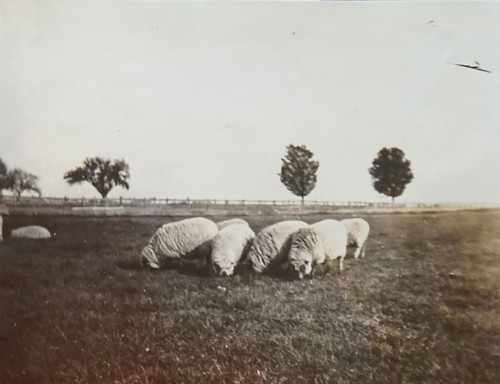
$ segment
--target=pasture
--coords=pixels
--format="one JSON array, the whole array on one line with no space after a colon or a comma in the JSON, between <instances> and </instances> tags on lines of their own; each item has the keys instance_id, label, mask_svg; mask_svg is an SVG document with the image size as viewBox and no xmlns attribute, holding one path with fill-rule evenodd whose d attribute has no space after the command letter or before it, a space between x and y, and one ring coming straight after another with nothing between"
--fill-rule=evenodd
<instances>
[{"instance_id":1,"label":"pasture","mask_svg":"<svg viewBox=\"0 0 500 384\"><path fill-rule=\"evenodd\" d=\"M144 270L139 267L139 252L159 226L179 217L118 217L4 216L4 243L0 245L0 384L33 383L253 383L388 383L500 383L500 212L493 210L474 211L397 214L356 214L371 223L366 259L345 259L343 274L332 273L301 281L275 276L238 275L230 278L209 277L195 270ZM12 228L28 224L43 225L56 234L53 239L41 242L11 239L8 234ZM297 214L290 212L282 215L252 215L244 217L255 231L280 220L297 218ZM300 215L301 220L312 223L333 214ZM353 216L343 213L332 218L341 219ZM218 222L225 217L210 217Z\"/></svg>"}]
</instances>

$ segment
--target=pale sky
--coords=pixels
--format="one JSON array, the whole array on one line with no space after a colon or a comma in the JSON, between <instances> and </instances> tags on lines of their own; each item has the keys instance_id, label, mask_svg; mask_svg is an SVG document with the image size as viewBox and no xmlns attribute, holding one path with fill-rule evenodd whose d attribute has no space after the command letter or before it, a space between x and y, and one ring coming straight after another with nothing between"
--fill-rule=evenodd
<instances>
[{"instance_id":1,"label":"pale sky","mask_svg":"<svg viewBox=\"0 0 500 384\"><path fill-rule=\"evenodd\" d=\"M116 187L108 196L240 199L297 199L278 179L281 163L287 144L307 145L320 163L317 185L307 199L337 201L391 201L373 190L368 170L378 151L385 146L399 146L411 161L415 177L399 201L446 201L500 203L500 2L242 2L84 1L0 1L0 156L10 168L20 167L39 176L43 196L100 196L90 185L70 186L62 179L65 172L81 164L87 155L126 159L131 168L130 191ZM446 62L474 64L477 59L489 73L452 65Z\"/></svg>"}]
</instances>

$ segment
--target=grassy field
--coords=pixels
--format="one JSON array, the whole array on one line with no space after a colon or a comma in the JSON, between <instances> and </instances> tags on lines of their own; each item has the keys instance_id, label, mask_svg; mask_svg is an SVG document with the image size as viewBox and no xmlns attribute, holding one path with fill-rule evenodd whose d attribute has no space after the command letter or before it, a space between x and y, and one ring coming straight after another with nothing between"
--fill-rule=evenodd
<instances>
[{"instance_id":1,"label":"grassy field","mask_svg":"<svg viewBox=\"0 0 500 384\"><path fill-rule=\"evenodd\" d=\"M139 268L138 254L158 226L178 218L154 217L87 218L83 217L4 216L4 232L25 224L42 224L56 234L52 240L40 242L6 239L0 246L0 383L305 383L500 383L500 211L475 211L471 212L362 215L372 227L365 260L346 259L343 274L332 273L300 282L274 276L239 275L231 278L212 278L191 270L148 271ZM282 219L298 218L291 213L283 216L246 216L254 231ZM329 216L316 214L299 217L311 223Z\"/></svg>"}]
</instances>

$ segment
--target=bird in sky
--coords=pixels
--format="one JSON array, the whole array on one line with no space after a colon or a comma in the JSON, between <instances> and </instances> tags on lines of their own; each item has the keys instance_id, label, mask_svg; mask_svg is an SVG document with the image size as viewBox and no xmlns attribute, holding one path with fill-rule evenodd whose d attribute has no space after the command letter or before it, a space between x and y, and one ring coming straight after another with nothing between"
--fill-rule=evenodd
<instances>
[{"instance_id":1,"label":"bird in sky","mask_svg":"<svg viewBox=\"0 0 500 384\"><path fill-rule=\"evenodd\" d=\"M457 63L453 63L447 62L450 64L460 66L477 70L489 73L491 73L491 71L481 68L479 62L475 61L475 65Z\"/></svg>"}]
</instances>

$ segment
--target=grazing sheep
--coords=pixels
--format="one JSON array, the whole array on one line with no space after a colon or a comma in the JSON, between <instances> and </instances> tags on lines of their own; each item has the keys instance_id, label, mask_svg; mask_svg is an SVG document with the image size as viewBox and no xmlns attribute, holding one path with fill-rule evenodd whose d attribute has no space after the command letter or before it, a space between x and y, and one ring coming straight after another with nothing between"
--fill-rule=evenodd
<instances>
[{"instance_id":1,"label":"grazing sheep","mask_svg":"<svg viewBox=\"0 0 500 384\"><path fill-rule=\"evenodd\" d=\"M229 225L238 224L243 224L248 225L248 224L245 220L238 218L232 218L234 219L230 219L222 221L216 223L219 230L219 231L225 227Z\"/></svg>"},{"instance_id":2,"label":"grazing sheep","mask_svg":"<svg viewBox=\"0 0 500 384\"><path fill-rule=\"evenodd\" d=\"M255 235L254 231L246 224L232 224L222 228L212 241L212 251L210 263L210 272L217 276L228 276L233 275L235 267L248 249L250 244Z\"/></svg>"},{"instance_id":3,"label":"grazing sheep","mask_svg":"<svg viewBox=\"0 0 500 384\"><path fill-rule=\"evenodd\" d=\"M285 261L287 256L290 244L289 240L292 233L309 225L302 221L297 221L291 220L279 222L264 228L255 237L248 253L248 259L252 265L252 269L256 272L261 273L278 265Z\"/></svg>"},{"instance_id":4,"label":"grazing sheep","mask_svg":"<svg viewBox=\"0 0 500 384\"><path fill-rule=\"evenodd\" d=\"M293 234L292 233L290 251L288 257L288 261L300 279L312 273L313 266L317 264L329 263L334 260L338 259L339 271L341 272L343 268L343 260L346 254L347 238L347 233L345 227L338 220L326 219L300 229Z\"/></svg>"},{"instance_id":5,"label":"grazing sheep","mask_svg":"<svg viewBox=\"0 0 500 384\"><path fill-rule=\"evenodd\" d=\"M353 256L356 258L365 256L366 241L368 237L370 229L369 223L364 220L360 218L355 218L351 219L345 219L340 222L345 226L348 236L348 247L354 247L355 249Z\"/></svg>"},{"instance_id":6,"label":"grazing sheep","mask_svg":"<svg viewBox=\"0 0 500 384\"><path fill-rule=\"evenodd\" d=\"M39 239L47 239L51 238L51 233L45 228L41 226L34 225L30 226L21 227L11 231L11 237L14 238Z\"/></svg>"},{"instance_id":7,"label":"grazing sheep","mask_svg":"<svg viewBox=\"0 0 500 384\"><path fill-rule=\"evenodd\" d=\"M177 262L182 265L183 261L190 262L206 261L210 253L210 241L217 235L218 231L216 224L212 221L205 218L191 218L166 224L159 228L151 238L147 246L142 249L141 256L141 263L157 270L163 264L167 264L170 262Z\"/></svg>"}]
</instances>

